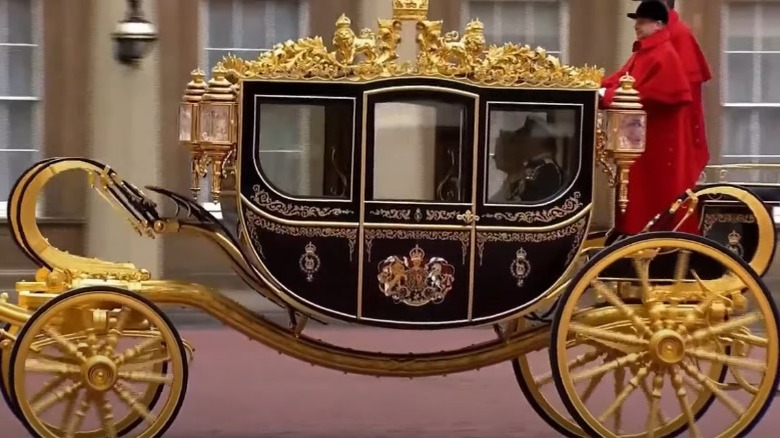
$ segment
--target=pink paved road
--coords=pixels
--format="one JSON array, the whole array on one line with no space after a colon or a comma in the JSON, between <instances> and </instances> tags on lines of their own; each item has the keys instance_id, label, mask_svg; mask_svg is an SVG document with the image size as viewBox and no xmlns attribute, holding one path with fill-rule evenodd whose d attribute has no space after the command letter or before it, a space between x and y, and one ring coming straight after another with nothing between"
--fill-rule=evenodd
<instances>
[{"instance_id":1,"label":"pink paved road","mask_svg":"<svg viewBox=\"0 0 780 438\"><path fill-rule=\"evenodd\" d=\"M559 436L538 418L524 399L516 384L509 364L443 378L431 378L411 381L348 375L311 366L277 354L231 331L211 328L182 329L182 335L194 344L197 350L191 373L187 399L175 424L165 436L173 438L293 438L434 438L542 438ZM493 332L486 330L466 330L431 333L402 332L356 328L311 328L313 334L356 348L384 347L385 351L407 352L449 348L486 339ZM750 436L774 436L780 427L780 405L775 405ZM0 408L0 435L4 438L21 438L28 435L6 409ZM625 412L624 420L644 424L646 411ZM538 355L532 360L537 366L545 365L547 355ZM724 416L725 409L717 406L711 414Z\"/></svg>"}]
</instances>

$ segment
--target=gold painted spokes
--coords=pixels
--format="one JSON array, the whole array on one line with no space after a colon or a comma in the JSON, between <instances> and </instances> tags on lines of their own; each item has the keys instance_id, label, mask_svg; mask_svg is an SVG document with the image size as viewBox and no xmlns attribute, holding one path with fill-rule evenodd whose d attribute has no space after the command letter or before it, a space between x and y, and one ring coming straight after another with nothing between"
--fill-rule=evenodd
<instances>
[{"instance_id":1,"label":"gold painted spokes","mask_svg":"<svg viewBox=\"0 0 780 438\"><path fill-rule=\"evenodd\" d=\"M588 437L582 429L568 413L556 390L548 356L540 357L543 351L531 353L517 358L513 364L520 388L538 415L553 428L564 436L571 437ZM607 366L631 351L638 351L629 345L625 346L615 345L611 348L602 341L596 342L584 336L576 336L569 340L568 346L570 350L577 350L579 354L571 356L567 368L573 372L585 369ZM614 374L598 373L580 384L582 388L581 397L586 404L599 388L603 391L613 388L612 396L617 397L637 370L636 366L615 369ZM668 419L659 413L659 421L653 436L660 437L676 436L687 427L687 417L683 415ZM694 394L690 408L694 416L706 410L711 403L713 395L705 391ZM625 320L598 327L599 331L606 330L620 337L633 333L631 323ZM615 309L607 308L593 308L579 312L579 316L589 312L587 319L594 321L614 319ZM715 364L708 369L708 378L721 384L725 378L727 370L725 366ZM643 384L639 389L647 397L651 396L650 386ZM638 438L645 436L645 432L623 435L624 438ZM622 421L622 409L618 409L613 417L617 423Z\"/></svg>"},{"instance_id":2,"label":"gold painted spokes","mask_svg":"<svg viewBox=\"0 0 780 438\"><path fill-rule=\"evenodd\" d=\"M150 301L121 289L95 287L71 291L55 298L35 313L20 332L11 354L10 387L23 422L32 434L46 438L99 436L112 437L123 435L134 437L159 437L172 422L178 412L186 390L187 368L186 354L180 337L164 315Z\"/></svg>"},{"instance_id":3,"label":"gold painted spokes","mask_svg":"<svg viewBox=\"0 0 780 438\"><path fill-rule=\"evenodd\" d=\"M675 233L654 233L633 237L610 247L590 262L572 283L572 287L564 294L553 325L550 357L557 388L571 415L589 436L616 437L635 436L658 437L665 426L682 420L690 437L729 438L747 432L754 426L772 400L778 375L778 317L770 295L758 276L743 261L703 238ZM616 319L630 326L630 330L618 331L578 323L580 315L575 309L584 302L594 303L605 312L611 309ZM571 346L571 339L585 340L601 349L616 352L609 363L576 369L570 361L582 352ZM725 368L735 370L755 385L754 390L723 383L718 377ZM750 355L743 354L734 349L734 338L752 340ZM616 381L614 388L588 388L597 377Z\"/></svg>"}]
</instances>

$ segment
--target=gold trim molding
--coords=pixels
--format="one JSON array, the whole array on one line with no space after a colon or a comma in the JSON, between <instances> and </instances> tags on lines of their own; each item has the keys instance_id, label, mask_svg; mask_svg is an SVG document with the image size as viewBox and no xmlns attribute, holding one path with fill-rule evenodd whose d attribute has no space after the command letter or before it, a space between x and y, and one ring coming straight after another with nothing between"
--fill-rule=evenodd
<instances>
[{"instance_id":1,"label":"gold trim molding","mask_svg":"<svg viewBox=\"0 0 780 438\"><path fill-rule=\"evenodd\" d=\"M462 265L466 264L469 248L471 241L471 230L461 231L440 231L418 230L390 229L364 229L364 243L367 256L367 261L371 263L372 255L372 246L374 240L411 240L434 241L460 241L462 248Z\"/></svg>"},{"instance_id":2,"label":"gold trim molding","mask_svg":"<svg viewBox=\"0 0 780 438\"><path fill-rule=\"evenodd\" d=\"M273 199L269 193L259 185L254 185L251 199L257 207L286 216L295 216L303 218L321 218L331 216L340 216L354 214L354 210L330 207L318 207L310 206L292 205Z\"/></svg>"},{"instance_id":3,"label":"gold trim molding","mask_svg":"<svg viewBox=\"0 0 780 438\"><path fill-rule=\"evenodd\" d=\"M563 204L549 209L524 212L508 213L503 212L483 214L482 217L492 219L513 222L536 223L548 223L567 216L581 209L584 205L581 200L582 194L576 191L572 196L567 199Z\"/></svg>"},{"instance_id":4,"label":"gold trim molding","mask_svg":"<svg viewBox=\"0 0 780 438\"><path fill-rule=\"evenodd\" d=\"M579 221L566 227L548 232L500 232L496 233L482 232L478 232L476 240L479 260L478 264L482 267L485 245L490 242L509 243L538 243L554 241L569 237L575 235L580 237L576 239L575 246L569 253L569 262L571 262L583 236L588 222L587 218L584 218Z\"/></svg>"},{"instance_id":5,"label":"gold trim molding","mask_svg":"<svg viewBox=\"0 0 780 438\"><path fill-rule=\"evenodd\" d=\"M752 224L756 223L755 215L749 214L722 214L705 214L702 227L702 234L706 235L713 228L716 223L725 223Z\"/></svg>"}]
</instances>

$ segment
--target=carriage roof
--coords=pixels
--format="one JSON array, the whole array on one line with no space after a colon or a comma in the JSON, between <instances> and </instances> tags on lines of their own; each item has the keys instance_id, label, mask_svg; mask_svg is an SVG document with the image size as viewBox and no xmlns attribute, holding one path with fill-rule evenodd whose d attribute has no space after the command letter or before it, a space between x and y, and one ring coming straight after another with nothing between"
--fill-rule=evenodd
<instances>
[{"instance_id":1,"label":"carriage roof","mask_svg":"<svg viewBox=\"0 0 780 438\"><path fill-rule=\"evenodd\" d=\"M410 77L442 78L481 86L571 89L599 89L603 70L587 65L580 67L566 65L543 49L512 43L501 45L487 45L485 38L485 27L479 19L469 21L462 34L456 31L444 33L443 21L427 19L428 0L393 0L393 19L378 19L376 32L367 28L355 33L350 18L343 14L337 19L330 49L322 37L316 36L278 44L254 60L245 60L230 54L214 67L214 72L226 76L233 84L242 80L331 81L366 82L380 79ZM416 56L410 60L403 60L398 51L402 43L403 21L416 21Z\"/></svg>"}]
</instances>

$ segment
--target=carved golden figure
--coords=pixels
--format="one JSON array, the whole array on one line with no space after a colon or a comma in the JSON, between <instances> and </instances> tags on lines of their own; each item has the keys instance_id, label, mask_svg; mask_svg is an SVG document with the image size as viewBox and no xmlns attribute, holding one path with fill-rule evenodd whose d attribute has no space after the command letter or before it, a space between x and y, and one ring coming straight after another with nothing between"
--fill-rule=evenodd
<instances>
[{"instance_id":1,"label":"carved golden figure","mask_svg":"<svg viewBox=\"0 0 780 438\"><path fill-rule=\"evenodd\" d=\"M162 436L174 420L184 397L192 352L161 309L165 305L196 307L244 335L290 357L346 373L403 378L449 375L512 361L522 391L538 413L562 435L630 438L675 436L687 429L693 437L729 438L748 434L769 406L780 380L780 316L763 278L772 263L778 236L765 199L775 199L772 185L707 185L686 195L718 211L704 215L701 233L734 227L723 243L681 233L642 233L612 242L593 225L594 164L605 166L614 186L615 215L619 215L632 164L644 144L643 108L632 77L623 78L619 97L599 121L596 111L602 71L591 66L567 66L541 48L533 49L521 42L487 46L483 23L472 19L461 32L444 32L444 22L427 19L427 0L393 0L393 19L379 19L377 30L354 31L348 17L341 15L331 38L311 37L282 42L252 61L228 55L210 73L194 70L179 109L178 142L190 153L193 192L203 177L211 176L211 195L222 203L221 219L187 196L157 187L145 188L176 208L170 213L104 163L85 158L47 158L31 166L14 185L8 200L9 233L37 269L34 280L18 282L15 301L0 292L0 388L11 409L32 435L45 437ZM205 285L152 277L149 271L134 265L85 257L59 250L43 235L36 210L43 188L68 171L87 175L90 186L142 236L153 238L170 234L198 236L226 256L239 279L290 315L288 325L257 314ZM392 100L396 96L445 94L474 113L460 133L448 126L436 135L462 137L464 196L453 204L422 199L372 200L371 124L373 95ZM479 134L490 129L488 104L497 100L513 105L549 106L551 102L583 109L576 113L581 138L571 146L572 184L527 205L492 205L481 166L491 158ZM256 168L257 145L244 135L255 98L277 99L326 100L357 102L336 109L347 123L325 112L323 143L339 175L306 174L310 180L339 180L342 197L325 190L293 196L267 182ZM423 354L356 350L324 342L306 333L307 322L332 320L390 328L422 330L493 326L496 337L474 345ZM417 58L400 63L397 52L403 24L416 26ZM597 411L587 403L594 387L605 382L611 390L607 406ZM623 424L625 401L633 394L631 409L647 413L645 420ZM292 142L314 149L311 132L292 122L278 128L306 130ZM527 354L546 353L542 369L533 369ZM566 407L549 400L543 388L552 388ZM673 415L660 409L673 403L682 407ZM337 154L327 149L340 141L348 145ZM724 420L705 421L713 411ZM371 256L393 254L377 263ZM336 96L333 89L357 90ZM712 171L739 171L739 165ZM297 118L314 119L312 110Z\"/></svg>"}]
</instances>

